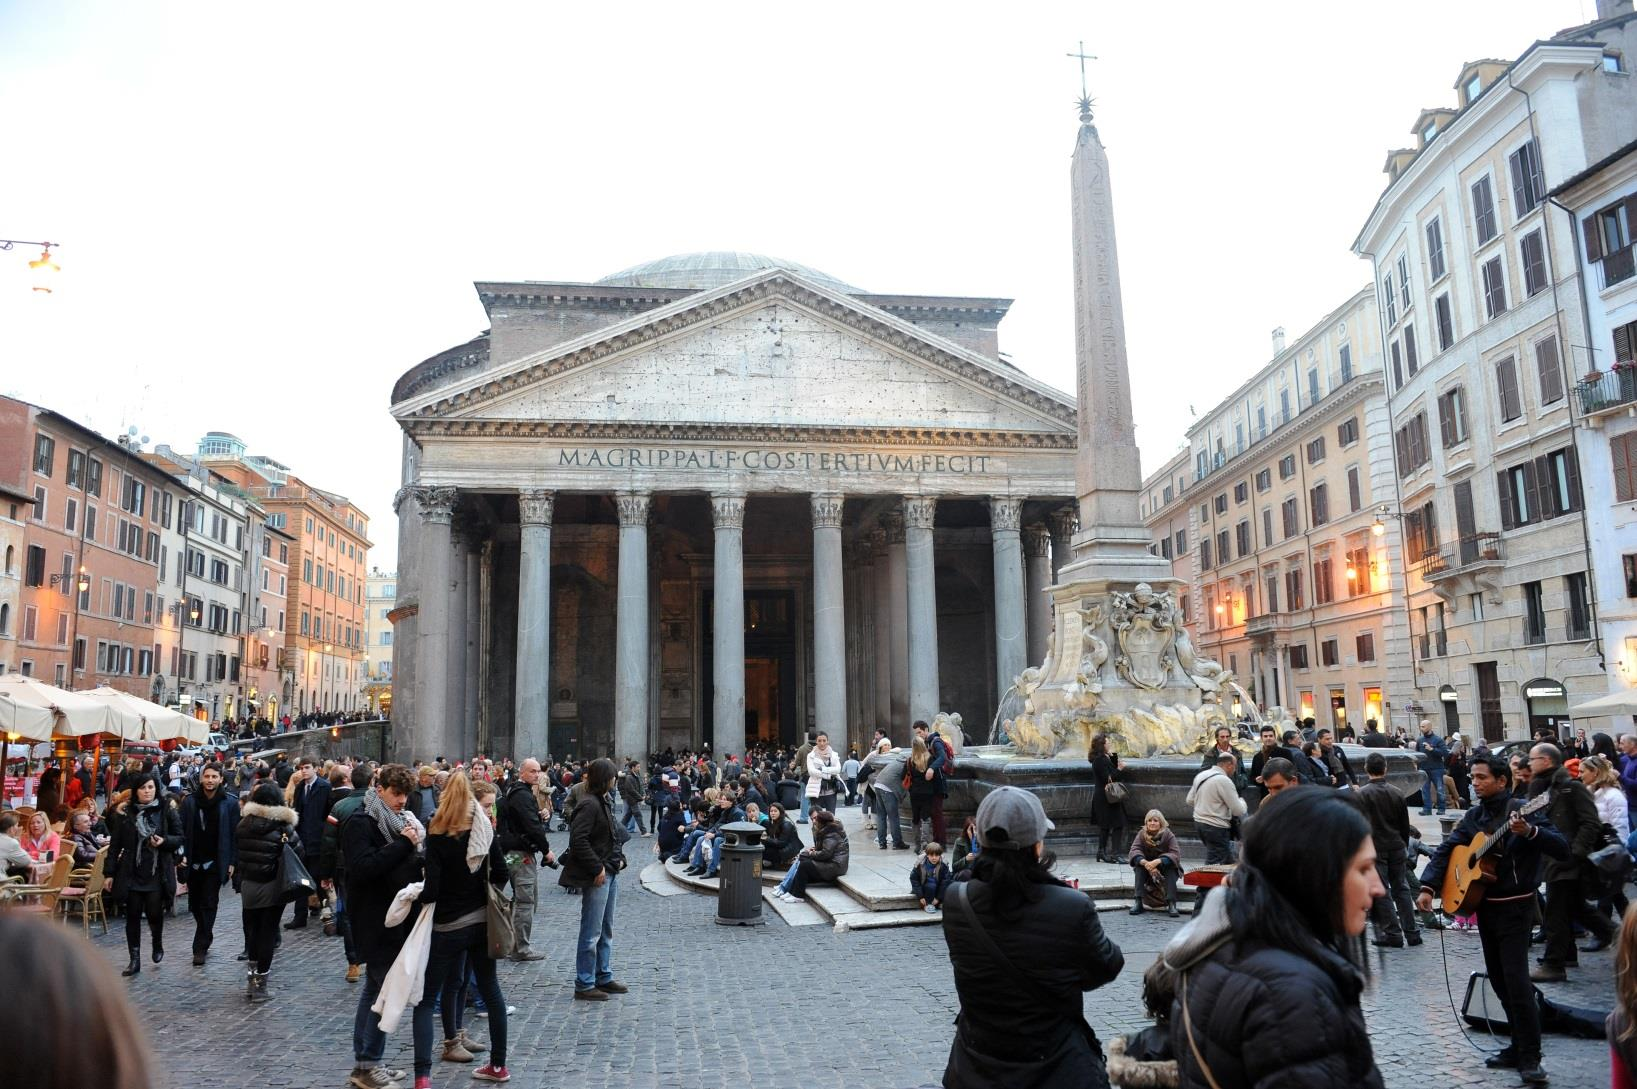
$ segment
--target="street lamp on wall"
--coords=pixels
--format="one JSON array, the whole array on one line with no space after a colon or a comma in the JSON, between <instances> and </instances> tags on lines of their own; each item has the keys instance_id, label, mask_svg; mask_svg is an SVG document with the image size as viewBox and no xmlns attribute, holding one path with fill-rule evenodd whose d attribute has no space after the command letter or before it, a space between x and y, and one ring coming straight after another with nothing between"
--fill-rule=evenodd
<instances>
[{"instance_id":1,"label":"street lamp on wall","mask_svg":"<svg viewBox=\"0 0 1637 1089\"><path fill-rule=\"evenodd\" d=\"M81 565L76 573L64 572L52 574L49 579L50 585L54 588L70 580L76 580L75 584L77 591L81 594L85 593L91 586L85 566Z\"/></svg>"},{"instance_id":2,"label":"street lamp on wall","mask_svg":"<svg viewBox=\"0 0 1637 1089\"><path fill-rule=\"evenodd\" d=\"M29 262L33 291L48 294L52 293L56 275L61 269L52 259L51 248L58 244L51 242L37 242L18 240L0 239L0 251L10 251L17 245L41 247L41 255Z\"/></svg>"}]
</instances>

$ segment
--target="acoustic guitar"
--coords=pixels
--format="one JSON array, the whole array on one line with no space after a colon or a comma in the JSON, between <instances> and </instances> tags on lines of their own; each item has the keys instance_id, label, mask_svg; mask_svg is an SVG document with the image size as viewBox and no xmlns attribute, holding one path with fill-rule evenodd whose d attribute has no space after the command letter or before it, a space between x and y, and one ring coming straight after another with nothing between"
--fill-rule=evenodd
<instances>
[{"instance_id":1,"label":"acoustic guitar","mask_svg":"<svg viewBox=\"0 0 1637 1089\"><path fill-rule=\"evenodd\" d=\"M1549 790L1514 810L1509 810L1505 820L1494 830L1477 832L1469 844L1455 846L1451 852L1441 890L1441 908L1446 915L1462 915L1471 913L1482 900L1486 887L1496 879L1496 858L1490 857L1514 811L1524 817L1549 805L1552 796Z\"/></svg>"}]
</instances>

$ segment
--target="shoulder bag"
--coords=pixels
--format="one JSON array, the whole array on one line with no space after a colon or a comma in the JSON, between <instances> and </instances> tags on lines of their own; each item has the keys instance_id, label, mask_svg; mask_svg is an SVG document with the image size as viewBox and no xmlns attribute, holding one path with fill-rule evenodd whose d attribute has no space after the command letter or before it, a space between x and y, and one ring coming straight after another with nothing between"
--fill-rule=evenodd
<instances>
[{"instance_id":1,"label":"shoulder bag","mask_svg":"<svg viewBox=\"0 0 1637 1089\"><path fill-rule=\"evenodd\" d=\"M491 959L499 960L511 957L516 949L516 937L514 913L515 903L503 889L494 885L489 874L490 861L486 857L484 867L484 881L486 897L487 952Z\"/></svg>"},{"instance_id":2,"label":"shoulder bag","mask_svg":"<svg viewBox=\"0 0 1637 1089\"><path fill-rule=\"evenodd\" d=\"M1113 778L1104 784L1103 790L1105 799L1111 804L1118 805L1124 802L1128 795L1128 791L1124 784Z\"/></svg>"},{"instance_id":3,"label":"shoulder bag","mask_svg":"<svg viewBox=\"0 0 1637 1089\"><path fill-rule=\"evenodd\" d=\"M289 903L317 894L318 886L300 858L289 844L288 836L281 838L281 851L275 881L279 897L279 903Z\"/></svg>"},{"instance_id":4,"label":"shoulder bag","mask_svg":"<svg viewBox=\"0 0 1637 1089\"><path fill-rule=\"evenodd\" d=\"M1180 975L1180 993L1183 1015L1183 1023L1191 1052L1210 1089L1221 1089L1206 1061L1195 1040L1191 1022L1191 1017L1187 994L1188 972L1184 971Z\"/></svg>"}]
</instances>

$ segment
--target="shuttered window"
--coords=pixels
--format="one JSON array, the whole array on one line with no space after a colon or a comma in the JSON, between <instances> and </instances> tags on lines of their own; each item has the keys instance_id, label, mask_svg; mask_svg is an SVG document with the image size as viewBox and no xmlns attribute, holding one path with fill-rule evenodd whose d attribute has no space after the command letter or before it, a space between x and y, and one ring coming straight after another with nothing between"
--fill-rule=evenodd
<instances>
[{"instance_id":1,"label":"shuttered window","mask_svg":"<svg viewBox=\"0 0 1637 1089\"><path fill-rule=\"evenodd\" d=\"M1546 194L1538 151L1535 142L1531 140L1509 156L1509 166L1514 204L1514 216L1520 219L1540 204Z\"/></svg>"},{"instance_id":2,"label":"shuttered window","mask_svg":"<svg viewBox=\"0 0 1637 1089\"><path fill-rule=\"evenodd\" d=\"M1532 297L1542 291L1548 286L1544 250L1541 231L1537 230L1525 236L1520 243L1520 253L1524 274L1526 296Z\"/></svg>"},{"instance_id":3,"label":"shuttered window","mask_svg":"<svg viewBox=\"0 0 1637 1089\"><path fill-rule=\"evenodd\" d=\"M1482 276L1486 315L1490 319L1496 318L1507 310L1507 304L1502 259L1497 255L1482 266Z\"/></svg>"},{"instance_id":4,"label":"shuttered window","mask_svg":"<svg viewBox=\"0 0 1637 1089\"><path fill-rule=\"evenodd\" d=\"M1637 431L1611 437L1610 444L1613 466L1613 477L1617 502L1637 502Z\"/></svg>"},{"instance_id":5,"label":"shuttered window","mask_svg":"<svg viewBox=\"0 0 1637 1089\"><path fill-rule=\"evenodd\" d=\"M1448 294L1442 294L1435 299L1434 306L1439 347L1440 351L1448 350L1454 342L1453 326L1450 301Z\"/></svg>"},{"instance_id":6,"label":"shuttered window","mask_svg":"<svg viewBox=\"0 0 1637 1089\"><path fill-rule=\"evenodd\" d=\"M1493 239L1497 232L1496 220L1492 189L1489 177L1485 176L1471 186L1471 191L1474 225L1479 246Z\"/></svg>"},{"instance_id":7,"label":"shuttered window","mask_svg":"<svg viewBox=\"0 0 1637 1089\"><path fill-rule=\"evenodd\" d=\"M1310 490L1310 505L1311 525L1320 526L1328 523L1329 519L1327 485L1322 483L1317 485Z\"/></svg>"},{"instance_id":8,"label":"shuttered window","mask_svg":"<svg viewBox=\"0 0 1637 1089\"><path fill-rule=\"evenodd\" d=\"M1429 274L1432 282L1442 278L1446 271L1441 222L1437 217L1427 224L1425 229Z\"/></svg>"},{"instance_id":9,"label":"shuttered window","mask_svg":"<svg viewBox=\"0 0 1637 1089\"><path fill-rule=\"evenodd\" d=\"M1637 355L1637 321L1614 328L1613 333L1613 342L1615 362L1631 363Z\"/></svg>"},{"instance_id":10,"label":"shuttered window","mask_svg":"<svg viewBox=\"0 0 1637 1089\"><path fill-rule=\"evenodd\" d=\"M1557 337L1551 334L1535 344L1535 350L1541 405L1552 404L1564 398L1564 387L1561 373Z\"/></svg>"},{"instance_id":11,"label":"shuttered window","mask_svg":"<svg viewBox=\"0 0 1637 1089\"><path fill-rule=\"evenodd\" d=\"M1347 472L1349 499L1349 511L1358 512L1362 506L1361 481L1358 467L1349 467Z\"/></svg>"},{"instance_id":12,"label":"shuttered window","mask_svg":"<svg viewBox=\"0 0 1637 1089\"><path fill-rule=\"evenodd\" d=\"M1442 445L1446 448L1463 443L1468 436L1465 417L1464 390L1459 386L1440 396L1438 400L1439 417Z\"/></svg>"},{"instance_id":13,"label":"shuttered window","mask_svg":"<svg viewBox=\"0 0 1637 1089\"><path fill-rule=\"evenodd\" d=\"M1521 398L1519 391L1514 357L1509 356L1496 363L1497 392L1503 421L1517 420L1522 414Z\"/></svg>"},{"instance_id":14,"label":"shuttered window","mask_svg":"<svg viewBox=\"0 0 1637 1089\"><path fill-rule=\"evenodd\" d=\"M1413 377L1418 373L1419 365L1414 324L1410 323L1405 326L1403 333L1404 359L1408 376Z\"/></svg>"}]
</instances>

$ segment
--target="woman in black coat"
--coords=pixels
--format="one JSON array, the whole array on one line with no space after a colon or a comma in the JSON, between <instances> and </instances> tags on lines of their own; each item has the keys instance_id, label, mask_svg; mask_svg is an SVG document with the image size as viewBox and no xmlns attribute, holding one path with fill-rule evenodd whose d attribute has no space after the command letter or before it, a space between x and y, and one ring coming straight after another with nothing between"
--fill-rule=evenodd
<instances>
[{"instance_id":1,"label":"woman in black coat","mask_svg":"<svg viewBox=\"0 0 1637 1089\"><path fill-rule=\"evenodd\" d=\"M1368 821L1343 793L1308 788L1284 791L1266 800L1247 824L1241 859L1230 883L1208 898L1200 912L1172 941L1163 954L1166 965L1181 974L1171 1019L1173 1048L1183 1089L1266 1089L1303 1086L1347 1086L1351 1089L1379 1089L1382 1085L1359 1001L1364 979L1342 948L1364 932L1373 899L1384 895Z\"/></svg>"},{"instance_id":2,"label":"woman in black coat","mask_svg":"<svg viewBox=\"0 0 1637 1089\"><path fill-rule=\"evenodd\" d=\"M769 807L769 818L765 826L763 835L764 869L776 872L787 868L802 848L797 827L789 818L783 805L774 801Z\"/></svg>"},{"instance_id":3,"label":"woman in black coat","mask_svg":"<svg viewBox=\"0 0 1637 1089\"><path fill-rule=\"evenodd\" d=\"M153 962L158 965L163 959L163 925L166 908L176 898L175 856L183 841L183 827L175 805L163 794L158 779L149 774L135 781L132 795L115 827L110 849L115 901L124 904L130 961L122 975L129 977L140 973L140 944L142 916L147 915L151 937Z\"/></svg>"},{"instance_id":4,"label":"woman in black coat","mask_svg":"<svg viewBox=\"0 0 1637 1089\"><path fill-rule=\"evenodd\" d=\"M1114 855L1124 835L1126 820L1122 802L1111 801L1106 794L1107 784L1118 781L1120 772L1118 755L1108 751L1106 735L1100 734L1094 737L1088 754L1094 787L1092 802L1092 818L1098 829L1098 842L1097 859L1102 862L1117 863L1123 861ZM1113 843L1113 852L1108 846Z\"/></svg>"},{"instance_id":5,"label":"woman in black coat","mask_svg":"<svg viewBox=\"0 0 1637 1089\"><path fill-rule=\"evenodd\" d=\"M243 921L249 963L247 971L247 996L252 1002L267 998L267 977L276 948L279 921L285 901L279 891L279 869L284 843L288 843L299 857L303 850L296 826L299 820L294 809L284 805L283 792L270 782L257 786L249 802L242 807L236 838Z\"/></svg>"},{"instance_id":6,"label":"woman in black coat","mask_svg":"<svg viewBox=\"0 0 1637 1089\"><path fill-rule=\"evenodd\" d=\"M596 759L587 769L583 792L578 796L570 817L570 843L563 857L559 886L580 891L582 901L576 960L575 999L605 1001L612 994L625 994L628 988L613 978L611 960L617 877L625 865L622 845L628 835L614 818L609 796L616 774L615 764L607 758Z\"/></svg>"}]
</instances>

